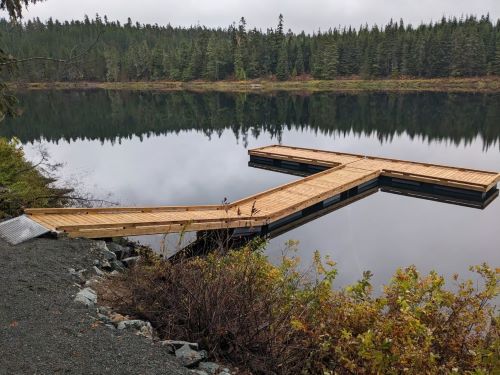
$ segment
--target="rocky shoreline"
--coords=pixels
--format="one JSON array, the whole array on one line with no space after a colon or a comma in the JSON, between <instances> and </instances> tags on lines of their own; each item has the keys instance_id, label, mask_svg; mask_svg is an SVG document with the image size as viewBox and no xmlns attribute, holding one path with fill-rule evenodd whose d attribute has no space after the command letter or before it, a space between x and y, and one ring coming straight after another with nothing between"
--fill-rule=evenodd
<instances>
[{"instance_id":1,"label":"rocky shoreline","mask_svg":"<svg viewBox=\"0 0 500 375\"><path fill-rule=\"evenodd\" d=\"M90 308L97 308L96 312L99 319L107 327L113 330L127 330L151 340L158 341L160 345L166 347L170 354L174 355L183 366L191 370L190 372L200 375L232 375L230 370L216 363L207 361L208 355L206 350L200 350L198 344L177 340L159 340L150 322L123 315L114 311L108 306L99 306L97 293L91 286L98 284L106 277L113 277L133 266L140 260L140 256L133 243L124 246L113 242L95 241L90 244L95 252L100 255L100 259L94 259L91 272L96 274L86 280L83 275L87 270L79 270L69 269L70 274L77 276L80 280L85 282L83 288L76 294L74 301L85 305Z\"/></svg>"},{"instance_id":2,"label":"rocky shoreline","mask_svg":"<svg viewBox=\"0 0 500 375\"><path fill-rule=\"evenodd\" d=\"M59 239L36 239L21 245L12 246L0 240L0 296L0 348L5 355L0 357L0 374L52 373L111 374L172 374L227 375L236 373L221 365L207 360L207 352L200 349L198 344L175 340L160 340L151 323L112 310L109 306L101 306L96 288L101 281L118 275L139 260L140 256L132 243L124 245L110 242L63 238Z\"/></svg>"}]
</instances>

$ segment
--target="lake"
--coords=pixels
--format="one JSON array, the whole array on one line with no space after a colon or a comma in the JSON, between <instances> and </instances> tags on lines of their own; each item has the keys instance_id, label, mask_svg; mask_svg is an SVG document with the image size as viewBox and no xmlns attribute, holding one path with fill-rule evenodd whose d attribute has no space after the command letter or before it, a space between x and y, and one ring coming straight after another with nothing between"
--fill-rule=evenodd
<instances>
[{"instance_id":1,"label":"lake","mask_svg":"<svg viewBox=\"0 0 500 375\"><path fill-rule=\"evenodd\" d=\"M4 122L0 127L0 136L17 136L22 142L29 158L36 162L40 146L48 151L52 161L65 163L59 173L62 179L93 195L126 205L163 205L218 204L225 198L232 201L293 180L298 177L248 167L247 149L277 143L289 145L500 171L500 94L455 94L441 93L389 94L385 93L292 95L284 93L270 95L174 92L170 93L103 91L38 91L19 94L23 113L21 117ZM355 282L365 269L374 272L373 283L378 291L399 266L415 264L423 273L433 269L448 277L456 272L469 277L468 266L486 262L497 268L500 264L500 198L482 210L379 192L275 238L269 243L268 254L273 261L278 260L286 240L299 240L298 254L307 265L315 249L329 255L339 264L338 286ZM160 236L139 238L159 249L161 242ZM176 238L167 240L168 249L175 247Z\"/></svg>"}]
</instances>

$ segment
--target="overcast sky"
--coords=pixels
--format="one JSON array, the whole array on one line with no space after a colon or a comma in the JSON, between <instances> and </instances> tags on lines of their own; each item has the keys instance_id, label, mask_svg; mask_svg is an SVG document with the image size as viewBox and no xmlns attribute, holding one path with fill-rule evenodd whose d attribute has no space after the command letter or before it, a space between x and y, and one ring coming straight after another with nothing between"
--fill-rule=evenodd
<instances>
[{"instance_id":1,"label":"overcast sky","mask_svg":"<svg viewBox=\"0 0 500 375\"><path fill-rule=\"evenodd\" d=\"M417 24L441 19L442 15L459 17L468 14L481 15L489 12L491 17L496 20L500 17L500 0L299 0L254 0L248 1L226 0L91 0L47 0L46 2L31 6L25 14L25 18L38 17L45 19L51 16L60 20L82 19L85 14L92 17L98 12L101 16L107 15L109 19L123 21L130 17L135 21L164 25L168 24L184 26L199 24L211 27L221 26L225 27L244 16L249 26L265 29L276 25L279 13L283 13L285 18L285 27L297 32L303 30L307 32L343 25L378 24L385 24L392 18L396 20L402 18L407 23Z\"/></svg>"}]
</instances>

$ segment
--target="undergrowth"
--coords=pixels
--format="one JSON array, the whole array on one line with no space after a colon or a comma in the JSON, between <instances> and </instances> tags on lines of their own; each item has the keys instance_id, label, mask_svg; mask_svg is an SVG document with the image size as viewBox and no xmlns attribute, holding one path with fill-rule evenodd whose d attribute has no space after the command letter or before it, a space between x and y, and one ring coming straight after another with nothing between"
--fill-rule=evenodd
<instances>
[{"instance_id":1,"label":"undergrowth","mask_svg":"<svg viewBox=\"0 0 500 375\"><path fill-rule=\"evenodd\" d=\"M299 259L284 255L279 266L272 265L263 253L264 243L253 243L241 249L223 254L214 253L202 258L194 258L172 263L150 254L138 265L121 276L109 279L101 288L102 302L109 304L121 312L149 320L162 338L180 339L198 342L209 352L211 358L249 369L254 374L445 374L453 373L470 374L498 373L500 344L499 331L500 316L492 305L499 292L499 272L484 265L471 268L484 280L477 285L471 281L459 281L458 276L454 276L455 288L447 289L443 278L434 272L421 276L413 265L397 271L380 296L372 296L369 272L365 272L358 283L343 289L332 288L337 272L334 263L315 254L314 266L307 272L299 271Z\"/></svg>"}]
</instances>

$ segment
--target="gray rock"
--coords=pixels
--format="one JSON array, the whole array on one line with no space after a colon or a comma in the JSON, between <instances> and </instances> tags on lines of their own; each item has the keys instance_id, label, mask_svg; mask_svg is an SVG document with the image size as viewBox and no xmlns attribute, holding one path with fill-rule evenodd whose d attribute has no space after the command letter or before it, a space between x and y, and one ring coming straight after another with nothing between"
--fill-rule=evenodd
<instances>
[{"instance_id":1,"label":"gray rock","mask_svg":"<svg viewBox=\"0 0 500 375\"><path fill-rule=\"evenodd\" d=\"M102 314L108 315L111 314L112 311L110 307L104 306L99 306L98 308L98 312Z\"/></svg>"},{"instance_id":2,"label":"gray rock","mask_svg":"<svg viewBox=\"0 0 500 375\"><path fill-rule=\"evenodd\" d=\"M97 295L95 291L90 288L84 288L77 293L73 301L84 304L89 307L93 307L97 302Z\"/></svg>"},{"instance_id":3,"label":"gray rock","mask_svg":"<svg viewBox=\"0 0 500 375\"><path fill-rule=\"evenodd\" d=\"M136 256L134 257L130 257L123 259L122 260L123 264L127 267L129 267L133 266L139 261L140 257L141 256Z\"/></svg>"},{"instance_id":4,"label":"gray rock","mask_svg":"<svg viewBox=\"0 0 500 375\"><path fill-rule=\"evenodd\" d=\"M142 328L145 325L149 323L149 322L141 320L135 319L133 320L124 320L118 323L117 327L119 330L130 329L128 328L138 329Z\"/></svg>"},{"instance_id":5,"label":"gray rock","mask_svg":"<svg viewBox=\"0 0 500 375\"><path fill-rule=\"evenodd\" d=\"M205 375L209 375L208 373L202 370L199 370L195 369L193 370L189 370L189 374Z\"/></svg>"},{"instance_id":6,"label":"gray rock","mask_svg":"<svg viewBox=\"0 0 500 375\"><path fill-rule=\"evenodd\" d=\"M101 266L100 265L100 261L98 259L94 259L93 261L93 265L97 267Z\"/></svg>"},{"instance_id":7,"label":"gray rock","mask_svg":"<svg viewBox=\"0 0 500 375\"><path fill-rule=\"evenodd\" d=\"M110 260L110 265L113 271L123 271L125 268L124 264L119 260L112 260L111 262Z\"/></svg>"},{"instance_id":8,"label":"gray rock","mask_svg":"<svg viewBox=\"0 0 500 375\"><path fill-rule=\"evenodd\" d=\"M107 271L111 271L112 269L111 263L107 260L103 260L101 263L101 268Z\"/></svg>"},{"instance_id":9,"label":"gray rock","mask_svg":"<svg viewBox=\"0 0 500 375\"><path fill-rule=\"evenodd\" d=\"M86 280L84 285L87 287L91 287L98 283L99 283L102 278L103 277L98 276L94 276L96 277L93 277L88 280Z\"/></svg>"},{"instance_id":10,"label":"gray rock","mask_svg":"<svg viewBox=\"0 0 500 375\"><path fill-rule=\"evenodd\" d=\"M152 325L148 322L147 321L147 325L143 326L139 331L139 335L140 333L141 335L151 339L153 338L153 330Z\"/></svg>"},{"instance_id":11,"label":"gray rock","mask_svg":"<svg viewBox=\"0 0 500 375\"><path fill-rule=\"evenodd\" d=\"M103 323L108 324L112 324L112 320L106 315L99 313L97 315L100 321L101 320Z\"/></svg>"},{"instance_id":12,"label":"gray rock","mask_svg":"<svg viewBox=\"0 0 500 375\"><path fill-rule=\"evenodd\" d=\"M197 343L193 343L184 341L176 340L164 340L160 342L160 344L166 346L164 345L172 346L175 348L173 349L178 349L185 345L188 345L191 349L196 350L198 350L199 347Z\"/></svg>"},{"instance_id":13,"label":"gray rock","mask_svg":"<svg viewBox=\"0 0 500 375\"><path fill-rule=\"evenodd\" d=\"M97 267L95 266L93 266L93 269L96 274L96 275L101 276L101 277L105 275L105 273Z\"/></svg>"},{"instance_id":14,"label":"gray rock","mask_svg":"<svg viewBox=\"0 0 500 375\"><path fill-rule=\"evenodd\" d=\"M112 260L116 260L117 258L115 253L109 250L106 244L106 242L102 241L95 241L94 244L94 249L98 250L100 254L104 259L109 261Z\"/></svg>"},{"instance_id":15,"label":"gray rock","mask_svg":"<svg viewBox=\"0 0 500 375\"><path fill-rule=\"evenodd\" d=\"M130 257L132 250L129 246L126 247L113 242L107 244L108 249L113 252L114 252L117 257L118 260L121 260L125 258Z\"/></svg>"},{"instance_id":16,"label":"gray rock","mask_svg":"<svg viewBox=\"0 0 500 375\"><path fill-rule=\"evenodd\" d=\"M196 351L191 349L189 345L185 345L175 351L175 355L179 360L183 366L188 367L194 367L199 363L205 358L204 353Z\"/></svg>"},{"instance_id":17,"label":"gray rock","mask_svg":"<svg viewBox=\"0 0 500 375\"><path fill-rule=\"evenodd\" d=\"M109 250L107 247L107 246L105 241L100 240L98 241L93 241L92 245L92 249L99 251L102 251Z\"/></svg>"},{"instance_id":18,"label":"gray rock","mask_svg":"<svg viewBox=\"0 0 500 375\"><path fill-rule=\"evenodd\" d=\"M220 368L221 367L217 364L213 362L201 362L198 367L200 368L198 369L205 371L206 373L210 375L214 375L217 374Z\"/></svg>"},{"instance_id":19,"label":"gray rock","mask_svg":"<svg viewBox=\"0 0 500 375\"><path fill-rule=\"evenodd\" d=\"M133 329L137 330L139 334L140 334L146 337L151 338L153 337L153 329L150 323L151 322L140 320L125 320L118 323L117 328L118 330Z\"/></svg>"},{"instance_id":20,"label":"gray rock","mask_svg":"<svg viewBox=\"0 0 500 375\"><path fill-rule=\"evenodd\" d=\"M115 253L111 251L107 250L103 251L101 252L103 253L101 253L105 260L112 261L117 259L117 257Z\"/></svg>"},{"instance_id":21,"label":"gray rock","mask_svg":"<svg viewBox=\"0 0 500 375\"><path fill-rule=\"evenodd\" d=\"M84 274L87 270L86 269L76 270L74 268L70 268L69 267L68 272L73 276L80 280L78 281L85 282L86 280Z\"/></svg>"},{"instance_id":22,"label":"gray rock","mask_svg":"<svg viewBox=\"0 0 500 375\"><path fill-rule=\"evenodd\" d=\"M175 349L174 347L170 345L166 345L165 347L169 354L175 354Z\"/></svg>"},{"instance_id":23,"label":"gray rock","mask_svg":"<svg viewBox=\"0 0 500 375\"><path fill-rule=\"evenodd\" d=\"M218 374L219 375L231 375L231 373L226 371L223 371Z\"/></svg>"},{"instance_id":24,"label":"gray rock","mask_svg":"<svg viewBox=\"0 0 500 375\"><path fill-rule=\"evenodd\" d=\"M120 275L120 272L116 270L113 270L110 274L110 276L116 276Z\"/></svg>"}]
</instances>

